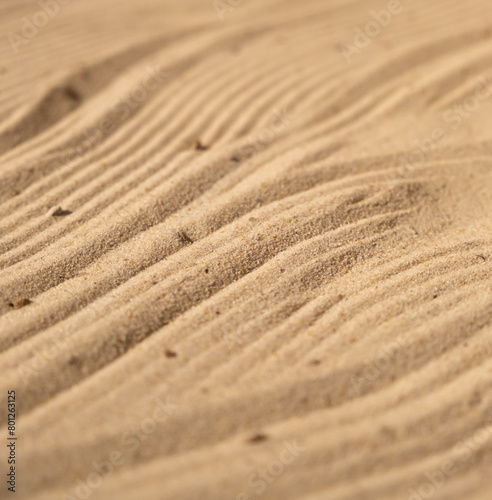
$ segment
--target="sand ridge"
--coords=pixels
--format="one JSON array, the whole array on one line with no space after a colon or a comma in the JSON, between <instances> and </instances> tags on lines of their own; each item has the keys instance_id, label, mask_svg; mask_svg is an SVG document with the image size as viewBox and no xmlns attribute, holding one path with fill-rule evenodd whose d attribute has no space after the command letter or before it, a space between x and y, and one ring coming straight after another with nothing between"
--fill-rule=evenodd
<instances>
[{"instance_id":1,"label":"sand ridge","mask_svg":"<svg viewBox=\"0 0 492 500\"><path fill-rule=\"evenodd\" d=\"M386 2L308 0L223 1L171 0L45 2L5 0L0 7L0 362L0 393L16 390L19 434L17 496L28 500L77 499L346 500L489 499L492 461L492 193L490 114L492 107L492 13L487 0ZM7 404L0 404L0 413L6 422ZM3 484L0 499L10 494Z\"/></svg>"}]
</instances>

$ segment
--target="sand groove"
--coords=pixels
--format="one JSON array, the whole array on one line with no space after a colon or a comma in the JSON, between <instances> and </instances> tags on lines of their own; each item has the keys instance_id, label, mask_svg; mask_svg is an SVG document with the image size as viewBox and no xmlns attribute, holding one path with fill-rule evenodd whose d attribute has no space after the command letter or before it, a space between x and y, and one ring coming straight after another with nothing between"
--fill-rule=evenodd
<instances>
[{"instance_id":1,"label":"sand groove","mask_svg":"<svg viewBox=\"0 0 492 500\"><path fill-rule=\"evenodd\" d=\"M5 0L0 7L0 276L0 393L16 389L20 440L18 498L33 500L76 499L345 500L490 499L492 458L492 144L490 117L492 109L492 14L487 0L402 1L398 12L347 59L341 49L387 5L354 0L284 0L217 2L142 0L65 2L33 36L15 47L10 34L22 32L22 20L39 16L41 4L32 0ZM117 450L125 460L102 478L93 472ZM6 434L7 405L1 403L2 435ZM279 463L287 448L294 451L292 461ZM215 7L227 6L223 21ZM450 474L441 473L444 463L453 466ZM270 470L271 478L261 479L260 470Z\"/></svg>"}]
</instances>

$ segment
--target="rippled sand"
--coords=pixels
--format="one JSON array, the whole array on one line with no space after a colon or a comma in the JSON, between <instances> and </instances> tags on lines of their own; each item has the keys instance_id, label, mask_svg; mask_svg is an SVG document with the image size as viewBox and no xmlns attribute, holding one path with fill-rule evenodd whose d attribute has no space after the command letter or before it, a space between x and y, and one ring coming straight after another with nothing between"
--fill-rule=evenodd
<instances>
[{"instance_id":1,"label":"rippled sand","mask_svg":"<svg viewBox=\"0 0 492 500\"><path fill-rule=\"evenodd\" d=\"M1 1L0 14L0 394L17 391L17 498L33 500L244 500L260 498L268 500L490 500L492 484L492 14L489 0L456 1L239 0ZM1 399L2 436L7 436L7 403ZM0 498L11 498L4 484Z\"/></svg>"}]
</instances>

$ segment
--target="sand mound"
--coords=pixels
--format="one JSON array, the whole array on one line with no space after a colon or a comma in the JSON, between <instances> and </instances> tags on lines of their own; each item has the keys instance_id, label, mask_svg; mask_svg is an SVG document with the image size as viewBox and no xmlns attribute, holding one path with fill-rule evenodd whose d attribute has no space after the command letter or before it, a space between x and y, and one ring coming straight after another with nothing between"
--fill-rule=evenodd
<instances>
[{"instance_id":1,"label":"sand mound","mask_svg":"<svg viewBox=\"0 0 492 500\"><path fill-rule=\"evenodd\" d=\"M0 348L2 437L7 437L7 391L16 390L16 490L19 499L272 500L341 500L490 499L492 457L492 134L492 13L489 0L456 1L393 0L386 3L338 0L110 1L4 0L0 8ZM5 447L1 471L9 472Z\"/></svg>"}]
</instances>

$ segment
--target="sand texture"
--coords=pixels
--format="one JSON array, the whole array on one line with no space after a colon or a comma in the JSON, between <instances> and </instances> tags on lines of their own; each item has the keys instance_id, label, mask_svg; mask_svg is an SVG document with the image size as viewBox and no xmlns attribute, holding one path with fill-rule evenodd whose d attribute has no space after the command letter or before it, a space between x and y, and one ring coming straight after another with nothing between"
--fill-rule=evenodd
<instances>
[{"instance_id":1,"label":"sand texture","mask_svg":"<svg viewBox=\"0 0 492 500\"><path fill-rule=\"evenodd\" d=\"M45 0L1 0L0 11L0 441L7 440L7 391L16 390L17 490L13 496L2 479L0 499L53 500L490 500L492 493L492 8L490 0L223 0ZM8 451L2 443L0 471L5 478Z\"/></svg>"}]
</instances>

